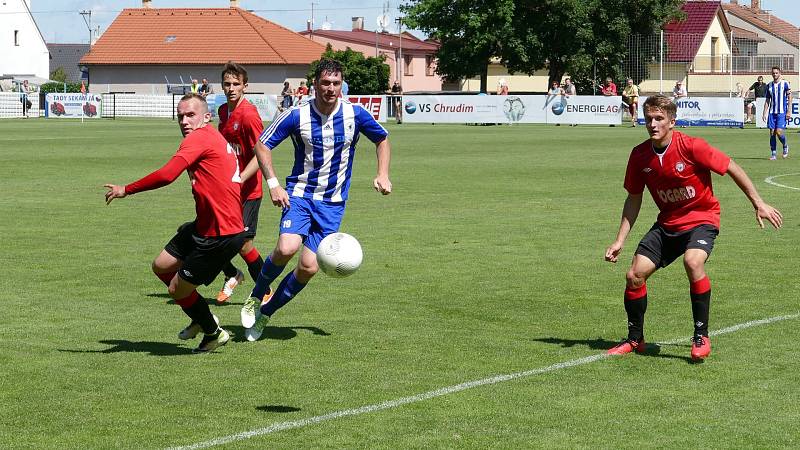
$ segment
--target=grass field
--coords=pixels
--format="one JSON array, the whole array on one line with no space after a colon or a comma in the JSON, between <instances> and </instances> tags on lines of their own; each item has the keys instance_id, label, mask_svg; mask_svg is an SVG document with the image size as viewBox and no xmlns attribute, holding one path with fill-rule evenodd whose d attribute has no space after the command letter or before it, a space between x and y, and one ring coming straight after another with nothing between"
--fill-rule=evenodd
<instances>
[{"instance_id":1,"label":"grass field","mask_svg":"<svg viewBox=\"0 0 800 450\"><path fill-rule=\"evenodd\" d=\"M763 197L785 213L783 230L759 230L748 201L729 178L714 177L715 190L723 205L722 230L708 268L713 288L710 329L717 330L761 319L784 318L715 336L711 358L701 365L688 363L691 312L682 264L674 264L650 279L646 336L654 344L646 356L585 359L603 353L626 333L622 296L625 270L637 242L656 217L648 197L619 264L604 263L602 255L615 236L625 195L621 182L630 148L647 137L643 128L512 126L391 125L393 194L384 198L370 189L375 170L374 148L364 138L359 148L344 230L360 238L366 259L356 276L338 281L321 275L274 317L261 342L246 343L237 317L252 280L239 287L230 306L212 308L235 339L212 355L191 355L195 342L177 341L176 334L188 321L150 271L150 264L181 222L193 218L193 203L186 176L166 188L103 204L104 183L126 184L161 166L177 148L180 131L169 120L0 121L0 221L3 273L0 339L0 448L163 448L215 442L226 448L568 448L797 448L800 444L800 381L796 342L800 339L797 268L800 237L800 156L770 163L765 130L687 129L728 152L747 170ZM262 206L257 246L265 256L275 243L279 211L267 203ZM291 164L289 142L276 149L276 167L285 176ZM788 174L777 181L793 189L766 184L765 178ZM222 278L200 292L213 298ZM790 132L790 144L800 151L798 133ZM508 379L485 380L502 374L518 374Z\"/></svg>"}]
</instances>

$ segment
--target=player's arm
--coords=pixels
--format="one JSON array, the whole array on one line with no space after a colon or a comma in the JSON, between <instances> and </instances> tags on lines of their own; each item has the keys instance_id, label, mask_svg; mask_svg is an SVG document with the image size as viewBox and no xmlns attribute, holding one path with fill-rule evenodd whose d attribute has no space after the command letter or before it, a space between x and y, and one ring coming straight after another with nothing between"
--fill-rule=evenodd
<instances>
[{"instance_id":1,"label":"player's arm","mask_svg":"<svg viewBox=\"0 0 800 450\"><path fill-rule=\"evenodd\" d=\"M791 120L792 100L792 91L787 87L786 95L787 97L787 103L786 116L787 122L790 118Z\"/></svg>"},{"instance_id":2,"label":"player's arm","mask_svg":"<svg viewBox=\"0 0 800 450\"><path fill-rule=\"evenodd\" d=\"M629 193L624 203L621 220L616 240L607 249L605 255L605 260L611 262L616 263L624 245L624 243L637 218L641 208L643 194L631 194Z\"/></svg>"},{"instance_id":3,"label":"player's arm","mask_svg":"<svg viewBox=\"0 0 800 450\"><path fill-rule=\"evenodd\" d=\"M125 186L109 184L104 185L108 190L105 194L106 203L109 204L116 198L122 198L139 192L156 189L167 185L173 182L188 166L188 162L184 158L177 156L173 156L163 167L140 179Z\"/></svg>"},{"instance_id":4,"label":"player's arm","mask_svg":"<svg viewBox=\"0 0 800 450\"><path fill-rule=\"evenodd\" d=\"M388 137L376 144L377 168L377 175L373 182L374 189L384 195L390 194L392 189L392 184L389 178L389 168L391 156L391 151Z\"/></svg>"},{"instance_id":5,"label":"player's arm","mask_svg":"<svg viewBox=\"0 0 800 450\"><path fill-rule=\"evenodd\" d=\"M761 228L765 227L762 219L766 219L777 229L782 226L783 217L779 210L776 209L763 201L757 191L752 182L744 170L731 159L727 172L747 197L755 209L757 222Z\"/></svg>"},{"instance_id":6,"label":"player's arm","mask_svg":"<svg viewBox=\"0 0 800 450\"><path fill-rule=\"evenodd\" d=\"M260 169L266 182L273 205L284 208L289 208L289 198L287 193L280 183L273 168L271 151L272 150L259 140L255 143L255 156L250 162L245 170L254 165Z\"/></svg>"}]
</instances>

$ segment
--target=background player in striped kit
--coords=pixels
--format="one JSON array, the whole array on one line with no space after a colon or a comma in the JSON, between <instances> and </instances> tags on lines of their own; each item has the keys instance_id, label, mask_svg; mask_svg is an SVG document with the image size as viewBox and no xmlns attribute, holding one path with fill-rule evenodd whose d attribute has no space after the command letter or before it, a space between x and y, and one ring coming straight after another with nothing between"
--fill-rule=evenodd
<instances>
[{"instance_id":1,"label":"background player in striped kit","mask_svg":"<svg viewBox=\"0 0 800 450\"><path fill-rule=\"evenodd\" d=\"M791 103L791 91L788 81L782 79L780 68L776 66L772 68L773 82L768 84L766 91L766 100L763 113L763 119L767 122L767 126L770 131L770 145L771 153L770 160L777 160L776 142L776 138L780 141L783 147L782 157L787 159L789 152L789 147L786 141L785 130L787 126L787 122L791 117L790 109Z\"/></svg>"},{"instance_id":2,"label":"background player in striped kit","mask_svg":"<svg viewBox=\"0 0 800 450\"><path fill-rule=\"evenodd\" d=\"M284 112L273 123L262 135L256 151L263 173L268 177L267 181L273 203L284 208L280 223L278 244L265 262L251 295L243 307L241 316L247 339L252 341L260 337L270 316L289 301L302 290L318 270L316 251L320 242L325 236L338 231L344 212L349 189L356 144L361 132L376 145L377 175L373 181L373 187L384 196L393 190L389 177L390 148L387 131L364 108L340 97L343 83L342 66L336 61L323 59L317 67L314 78L315 96ZM295 159L291 174L286 179L286 195L275 195L279 187L267 162L270 158L267 153L289 136L293 141L295 152ZM281 274L286 265L303 246L297 267L283 279L269 298L262 303L262 297L269 291L269 284Z\"/></svg>"}]
</instances>

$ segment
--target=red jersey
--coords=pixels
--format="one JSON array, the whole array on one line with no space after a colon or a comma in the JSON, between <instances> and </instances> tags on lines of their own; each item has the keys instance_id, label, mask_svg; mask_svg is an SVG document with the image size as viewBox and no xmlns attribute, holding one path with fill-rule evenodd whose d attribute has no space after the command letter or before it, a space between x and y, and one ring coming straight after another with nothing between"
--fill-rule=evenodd
<instances>
[{"instance_id":1,"label":"red jersey","mask_svg":"<svg viewBox=\"0 0 800 450\"><path fill-rule=\"evenodd\" d=\"M263 130L263 123L256 107L244 98L229 116L227 102L218 108L219 130L225 138L234 148L237 152L239 161L240 170L243 170L255 155L254 150L255 145ZM242 201L262 198L262 179L260 169L241 185Z\"/></svg>"},{"instance_id":2,"label":"red jersey","mask_svg":"<svg viewBox=\"0 0 800 450\"><path fill-rule=\"evenodd\" d=\"M656 221L666 229L674 232L684 231L702 224L710 224L720 228L720 205L713 193L711 171L723 176L727 172L730 160L726 154L711 146L703 139L688 136L677 131L673 131L672 140L665 152L660 156L654 151L650 139L644 142L633 149L629 158L624 185L625 189L631 194L641 194L646 185L660 212Z\"/></svg>"},{"instance_id":3,"label":"red jersey","mask_svg":"<svg viewBox=\"0 0 800 450\"><path fill-rule=\"evenodd\" d=\"M241 186L238 180L239 176L238 162L234 151L228 144L225 139L213 126L208 125L193 131L183 139L174 157L184 159L188 165L187 170L191 180L196 206L196 233L206 237L226 236L239 233L244 230L242 213Z\"/></svg>"}]
</instances>

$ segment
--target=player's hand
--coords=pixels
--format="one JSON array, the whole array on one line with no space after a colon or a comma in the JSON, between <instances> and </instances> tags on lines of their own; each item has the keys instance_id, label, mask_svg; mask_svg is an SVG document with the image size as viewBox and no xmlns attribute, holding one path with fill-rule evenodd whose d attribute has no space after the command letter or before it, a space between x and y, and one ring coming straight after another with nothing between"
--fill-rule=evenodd
<instances>
[{"instance_id":1,"label":"player's hand","mask_svg":"<svg viewBox=\"0 0 800 450\"><path fill-rule=\"evenodd\" d=\"M384 195L390 194L392 190L392 184L387 176L377 176L373 182L373 186L375 190Z\"/></svg>"},{"instance_id":2,"label":"player's hand","mask_svg":"<svg viewBox=\"0 0 800 450\"><path fill-rule=\"evenodd\" d=\"M760 228L764 229L764 224L762 219L766 219L772 224L775 229L778 229L782 227L783 219L781 212L773 207L765 203L756 208L756 218Z\"/></svg>"},{"instance_id":3,"label":"player's hand","mask_svg":"<svg viewBox=\"0 0 800 450\"><path fill-rule=\"evenodd\" d=\"M611 246L607 248L605 255L605 261L616 263L621 252L623 248L622 243L614 242Z\"/></svg>"},{"instance_id":4,"label":"player's hand","mask_svg":"<svg viewBox=\"0 0 800 450\"><path fill-rule=\"evenodd\" d=\"M110 204L113 199L118 198L123 198L127 196L124 186L120 186L111 184L106 184L103 186L109 190L105 193L106 205Z\"/></svg>"},{"instance_id":5,"label":"player's hand","mask_svg":"<svg viewBox=\"0 0 800 450\"><path fill-rule=\"evenodd\" d=\"M270 197L272 202L274 206L289 209L290 207L289 197L287 193L283 187L279 185L269 190Z\"/></svg>"}]
</instances>

